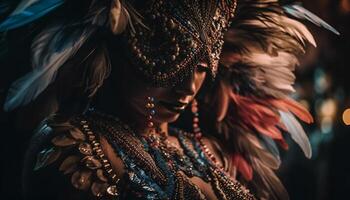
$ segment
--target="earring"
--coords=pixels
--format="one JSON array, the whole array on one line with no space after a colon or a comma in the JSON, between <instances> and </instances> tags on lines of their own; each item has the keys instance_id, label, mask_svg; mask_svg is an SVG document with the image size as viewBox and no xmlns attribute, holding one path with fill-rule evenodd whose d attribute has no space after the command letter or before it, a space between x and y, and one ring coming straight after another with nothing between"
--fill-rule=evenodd
<instances>
[{"instance_id":1,"label":"earring","mask_svg":"<svg viewBox=\"0 0 350 200\"><path fill-rule=\"evenodd\" d=\"M202 135L201 130L199 126L199 118L198 107L198 103L196 99L195 98L192 102L191 106L191 110L193 114L193 132L195 136L195 137L200 138L201 138Z\"/></svg>"},{"instance_id":2,"label":"earring","mask_svg":"<svg viewBox=\"0 0 350 200\"><path fill-rule=\"evenodd\" d=\"M154 98L152 97L147 97L147 100L146 107L148 110L147 123L147 127L152 129L153 127L154 129L153 116L155 115L155 111L154 106L155 108L154 102Z\"/></svg>"}]
</instances>

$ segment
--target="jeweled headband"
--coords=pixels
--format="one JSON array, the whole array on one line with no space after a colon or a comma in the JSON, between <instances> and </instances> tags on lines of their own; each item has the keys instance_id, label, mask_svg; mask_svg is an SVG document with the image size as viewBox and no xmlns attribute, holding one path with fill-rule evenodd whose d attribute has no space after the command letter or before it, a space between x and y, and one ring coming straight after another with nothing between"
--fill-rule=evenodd
<instances>
[{"instance_id":1,"label":"jeweled headband","mask_svg":"<svg viewBox=\"0 0 350 200\"><path fill-rule=\"evenodd\" d=\"M218 66L219 57L223 43L223 35L229 25L230 20L234 15L237 5L236 0L148 0L140 8L134 7L142 15L142 23L135 23L131 29L125 34L127 38L129 46L131 50L128 54L134 66L137 66L137 72L142 74L146 79L156 86L172 86L183 80L188 75L193 72L195 65L202 61L207 62L212 75L215 76Z\"/></svg>"}]
</instances>

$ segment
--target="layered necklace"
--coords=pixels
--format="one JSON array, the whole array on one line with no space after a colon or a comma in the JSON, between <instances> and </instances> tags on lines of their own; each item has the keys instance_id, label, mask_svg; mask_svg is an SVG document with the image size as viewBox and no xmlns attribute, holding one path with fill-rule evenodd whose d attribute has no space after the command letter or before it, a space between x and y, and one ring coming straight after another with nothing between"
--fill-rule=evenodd
<instances>
[{"instance_id":1,"label":"layered necklace","mask_svg":"<svg viewBox=\"0 0 350 200\"><path fill-rule=\"evenodd\" d=\"M100 113L95 111L86 116L90 119L92 125L102 133L112 145L115 151L121 158L128 169L129 177L132 182L142 185L144 191L149 191L148 198L153 198L168 199L177 196L198 199L205 199L205 197L198 187L189 181L187 177L198 177L206 182L211 184L216 195L221 199L255 199L241 184L236 181L231 179L218 165L215 161L214 156L201 140L198 134L191 134L178 129L170 129L171 133L178 138L180 147L170 141L166 133L162 132L152 132L142 136L138 134L129 126L112 116ZM156 196L152 196L152 192L156 193ZM187 176L182 176L183 172Z\"/></svg>"}]
</instances>

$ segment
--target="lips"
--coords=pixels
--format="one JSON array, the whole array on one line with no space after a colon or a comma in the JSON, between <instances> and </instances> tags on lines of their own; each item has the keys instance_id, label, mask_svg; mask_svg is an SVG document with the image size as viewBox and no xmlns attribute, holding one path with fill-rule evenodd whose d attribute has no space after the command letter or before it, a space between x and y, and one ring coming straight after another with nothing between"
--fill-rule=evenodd
<instances>
[{"instance_id":1,"label":"lips","mask_svg":"<svg viewBox=\"0 0 350 200\"><path fill-rule=\"evenodd\" d=\"M166 108L167 109L173 112L179 113L185 110L186 107L188 103L178 102L179 101L175 102L168 102L160 101L159 104L160 104Z\"/></svg>"}]
</instances>

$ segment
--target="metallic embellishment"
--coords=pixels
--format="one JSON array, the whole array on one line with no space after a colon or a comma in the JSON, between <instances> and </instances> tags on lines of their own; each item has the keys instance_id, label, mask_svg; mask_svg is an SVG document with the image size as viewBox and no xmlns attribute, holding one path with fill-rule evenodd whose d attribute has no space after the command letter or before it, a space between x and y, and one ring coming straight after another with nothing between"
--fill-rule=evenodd
<instances>
[{"instance_id":1,"label":"metallic embellishment","mask_svg":"<svg viewBox=\"0 0 350 200\"><path fill-rule=\"evenodd\" d=\"M102 165L100 161L93 156L85 156L81 161L85 163L86 167L87 167L91 169L98 169L102 167Z\"/></svg>"},{"instance_id":2,"label":"metallic embellishment","mask_svg":"<svg viewBox=\"0 0 350 200\"><path fill-rule=\"evenodd\" d=\"M85 155L92 155L93 151L91 145L87 143L83 142L84 143L79 144L79 147L78 148L80 152L81 153Z\"/></svg>"},{"instance_id":3,"label":"metallic embellishment","mask_svg":"<svg viewBox=\"0 0 350 200\"><path fill-rule=\"evenodd\" d=\"M155 199L167 199L166 194L171 199L205 199L205 196L199 188L190 181L188 177L198 176L210 184L219 199L231 199L252 200L256 198L241 184L237 181L232 179L221 168L211 161L209 157L209 149L204 147L200 137L196 137L193 133L189 133L175 129L173 134L178 138L183 151L172 145L163 134L152 134L142 137L135 134L131 128L123 123L115 117L95 112L86 117L93 123L94 129L98 129L102 133L106 133L107 140L113 144L118 144L113 147L117 153L122 149L121 157L126 164L130 181L133 183L129 189L133 195L139 195ZM125 155L129 158L126 159ZM191 143L191 145L186 144Z\"/></svg>"},{"instance_id":4,"label":"metallic embellishment","mask_svg":"<svg viewBox=\"0 0 350 200\"><path fill-rule=\"evenodd\" d=\"M101 146L93 132L91 130L86 120L81 120L80 123L81 127L82 125L83 131L87 135L90 142L91 145L92 143L93 150L96 155L103 165L104 169L108 174L112 181L116 183L120 181L119 180L116 175L116 174L112 168L107 158L104 154L101 148Z\"/></svg>"},{"instance_id":5,"label":"metallic embellishment","mask_svg":"<svg viewBox=\"0 0 350 200\"><path fill-rule=\"evenodd\" d=\"M154 124L152 120L155 114L155 108L154 110L155 105L154 102L154 98L152 97L147 97L147 101L146 106L145 106L148 111L147 122L147 127L151 129L155 128L154 127Z\"/></svg>"},{"instance_id":6,"label":"metallic embellishment","mask_svg":"<svg viewBox=\"0 0 350 200\"><path fill-rule=\"evenodd\" d=\"M65 152L73 147L76 147L78 153L72 154L65 157L59 166L59 171L66 175L71 174L71 182L74 187L80 190L86 190L90 189L93 195L100 197L110 193L114 196L118 195L117 189L116 187L119 181L118 177L112 168L108 160L102 150L101 145L97 136L90 128L88 121L78 118L72 119L69 123L59 124L54 124L53 127L57 135L51 141L54 146L50 149L44 151L44 157L39 160L44 164L40 164L40 168L52 163L58 159L58 157L52 155L67 155L60 152ZM55 127L59 127L56 131ZM107 190L109 187L109 193Z\"/></svg>"},{"instance_id":7,"label":"metallic embellishment","mask_svg":"<svg viewBox=\"0 0 350 200\"><path fill-rule=\"evenodd\" d=\"M180 172L177 172L176 175L176 185L174 197L175 200L183 200L192 199L205 200L206 198L205 196L199 188L195 185L186 177Z\"/></svg>"},{"instance_id":8,"label":"metallic embellishment","mask_svg":"<svg viewBox=\"0 0 350 200\"><path fill-rule=\"evenodd\" d=\"M118 196L119 194L117 188L117 186L115 185L111 185L113 186L109 186L107 189L107 193L113 196Z\"/></svg>"},{"instance_id":9,"label":"metallic embellishment","mask_svg":"<svg viewBox=\"0 0 350 200\"><path fill-rule=\"evenodd\" d=\"M94 182L93 184L92 182L91 188L92 194L97 197L101 197L105 195L106 191L107 191L108 194L108 184L104 182ZM112 195L115 196L117 195Z\"/></svg>"},{"instance_id":10,"label":"metallic embellishment","mask_svg":"<svg viewBox=\"0 0 350 200\"><path fill-rule=\"evenodd\" d=\"M101 114L96 114L92 116L88 116L93 124L97 127L101 130L99 131L109 133L104 136L110 141L112 141L122 148L125 149L126 153L132 157L137 158L135 161L137 164L144 167L146 171L150 173L154 179L161 184L164 185L167 183L167 178L157 166L150 154L144 151L143 145L140 140L135 137L131 134L128 134L134 132L127 126L122 126L120 121L117 119L108 119L106 115L101 121Z\"/></svg>"},{"instance_id":11,"label":"metallic embellishment","mask_svg":"<svg viewBox=\"0 0 350 200\"><path fill-rule=\"evenodd\" d=\"M203 60L208 63L213 76L215 76L218 66L219 57L223 45L224 33L226 31L235 12L237 4L236 0L229 1L225 0L210 0L206 1L198 0L182 0L174 1L150 0L140 12L143 17L143 21L134 25L135 32L131 31L125 34L127 38L130 51L129 54L136 69L141 74L155 86L173 86L180 82L193 71L198 63Z\"/></svg>"}]
</instances>

